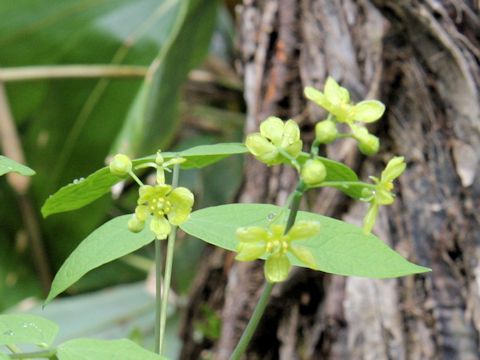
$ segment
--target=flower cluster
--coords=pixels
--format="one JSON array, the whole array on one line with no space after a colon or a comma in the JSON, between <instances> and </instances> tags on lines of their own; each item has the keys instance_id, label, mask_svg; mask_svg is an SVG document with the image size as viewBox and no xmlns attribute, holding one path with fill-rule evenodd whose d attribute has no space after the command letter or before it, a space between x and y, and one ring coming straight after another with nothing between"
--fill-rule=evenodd
<instances>
[{"instance_id":1,"label":"flower cluster","mask_svg":"<svg viewBox=\"0 0 480 360\"><path fill-rule=\"evenodd\" d=\"M279 282L286 279L291 268L291 263L287 255L289 252L308 267L313 269L317 268L313 255L306 247L296 244L295 241L311 238L319 233L320 229L320 224L315 221L297 221L285 235L285 225L272 224L268 229L256 226L239 228L236 233L239 240L236 259L240 261L251 261L262 257L266 258L265 266L264 270L266 279L270 282Z\"/></svg>"},{"instance_id":2,"label":"flower cluster","mask_svg":"<svg viewBox=\"0 0 480 360\"><path fill-rule=\"evenodd\" d=\"M364 196L362 200L370 203L368 211L364 219L363 228L365 233L370 233L374 225L378 211L380 205L391 205L394 201L394 194L392 193L393 187L393 181L403 173L406 167L406 164L403 157L393 157L388 163L385 169L382 171L380 179L376 177L369 177L374 181L375 185L374 189L364 189Z\"/></svg>"},{"instance_id":3,"label":"flower cluster","mask_svg":"<svg viewBox=\"0 0 480 360\"><path fill-rule=\"evenodd\" d=\"M323 92L311 87L305 87L305 96L330 113L329 118L316 124L316 138L319 143L327 144L332 142L340 136L335 122L345 123L351 128L351 134L346 134L357 140L360 151L366 155L373 155L378 151L379 145L379 141L377 137L369 133L367 129L363 126L356 124L356 122L365 123L369 123L377 121L383 114L385 110L384 104L376 100L368 100L362 101L356 104L351 104L349 91L345 88L340 86L333 78L329 77L326 82Z\"/></svg>"},{"instance_id":4,"label":"flower cluster","mask_svg":"<svg viewBox=\"0 0 480 360\"><path fill-rule=\"evenodd\" d=\"M294 159L300 154L302 147L302 142L300 138L300 131L298 126L292 119L285 122L276 117L270 117L261 123L260 128L260 133L254 133L249 135L246 139L246 145L250 152L260 161L270 166Z\"/></svg>"}]
</instances>

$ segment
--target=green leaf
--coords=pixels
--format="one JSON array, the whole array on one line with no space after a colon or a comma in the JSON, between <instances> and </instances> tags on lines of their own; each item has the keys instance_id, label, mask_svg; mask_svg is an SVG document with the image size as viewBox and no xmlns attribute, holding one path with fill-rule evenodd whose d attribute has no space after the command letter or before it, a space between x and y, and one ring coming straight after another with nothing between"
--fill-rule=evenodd
<instances>
[{"instance_id":1,"label":"green leaf","mask_svg":"<svg viewBox=\"0 0 480 360\"><path fill-rule=\"evenodd\" d=\"M241 143L219 143L221 144L207 145L200 145L180 152L179 156L187 159L187 162L182 164L182 168L186 169L195 168L202 168L212 164L232 155L239 154L243 154L248 152L247 148Z\"/></svg>"},{"instance_id":2,"label":"green leaf","mask_svg":"<svg viewBox=\"0 0 480 360\"><path fill-rule=\"evenodd\" d=\"M382 102L375 100L366 100L358 103L353 107L353 113L354 119L361 122L370 123L375 121L379 119L383 114L385 110L385 106Z\"/></svg>"},{"instance_id":3,"label":"green leaf","mask_svg":"<svg viewBox=\"0 0 480 360\"><path fill-rule=\"evenodd\" d=\"M78 209L89 204L109 192L112 186L124 179L111 174L107 166L88 176L86 179L80 179L63 187L47 199L41 210L43 216L46 217L53 214ZM161 153L166 161L167 160L177 156L187 158L186 162L182 164L182 168L186 169L195 168L201 168L214 163L234 154L242 154L248 151L244 145L240 143L221 143L212 145L202 145L176 153L170 152ZM132 161L134 166L149 162L154 161L156 155L153 155Z\"/></svg>"},{"instance_id":4,"label":"green leaf","mask_svg":"<svg viewBox=\"0 0 480 360\"><path fill-rule=\"evenodd\" d=\"M140 359L145 360L166 360L166 358L145 349L128 339L110 340L88 339L75 339L66 342L58 346L57 351L57 356L59 360L90 360L94 359L111 360L121 359L124 360L136 360Z\"/></svg>"},{"instance_id":5,"label":"green leaf","mask_svg":"<svg viewBox=\"0 0 480 360\"><path fill-rule=\"evenodd\" d=\"M78 209L89 204L95 200L108 193L113 185L122 180L122 179L110 173L109 167L105 167L90 175L85 179L81 178L75 180L71 183L61 188L54 194L49 197L41 208L42 215L46 217L52 214Z\"/></svg>"},{"instance_id":6,"label":"green leaf","mask_svg":"<svg viewBox=\"0 0 480 360\"><path fill-rule=\"evenodd\" d=\"M44 347L47 347L51 345L57 334L59 329L58 325L51 321L42 317L28 314L14 315L6 314L8 315L0 315L0 345L13 344L19 345L22 344L33 344Z\"/></svg>"},{"instance_id":7,"label":"green leaf","mask_svg":"<svg viewBox=\"0 0 480 360\"><path fill-rule=\"evenodd\" d=\"M147 225L141 233L133 233L128 230L128 221L132 215L125 215L113 219L99 227L84 240L80 244L70 255L66 260L57 273L53 281L52 286L45 303L47 303L77 281L84 275L91 270L135 251L153 241L154 236Z\"/></svg>"},{"instance_id":8,"label":"green leaf","mask_svg":"<svg viewBox=\"0 0 480 360\"><path fill-rule=\"evenodd\" d=\"M35 175L35 171L30 168L11 159L7 157L0 155L0 176L10 172L15 172L25 176L30 176Z\"/></svg>"},{"instance_id":9,"label":"green leaf","mask_svg":"<svg viewBox=\"0 0 480 360\"><path fill-rule=\"evenodd\" d=\"M312 254L319 270L329 273L348 276L356 276L374 278L391 278L430 271L430 269L411 263L405 259L372 234L365 236L361 228L335 219L312 213L300 211L297 216L297 220L313 220L321 223L321 230L319 234L307 240L299 240L294 243L308 248ZM273 205L259 204L231 204L207 208L193 212L189 220L180 226L187 233L214 245L230 250L235 250L238 242L235 234L238 227L253 226L260 226L267 227L269 221L281 212L282 208ZM289 254L290 261L296 266L303 266L299 260Z\"/></svg>"}]
</instances>

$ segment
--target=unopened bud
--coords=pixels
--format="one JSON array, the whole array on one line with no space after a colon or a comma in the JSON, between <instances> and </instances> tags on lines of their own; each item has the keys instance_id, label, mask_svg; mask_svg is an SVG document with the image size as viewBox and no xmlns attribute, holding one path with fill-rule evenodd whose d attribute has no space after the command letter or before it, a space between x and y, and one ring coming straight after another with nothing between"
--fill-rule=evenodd
<instances>
[{"instance_id":1,"label":"unopened bud","mask_svg":"<svg viewBox=\"0 0 480 360\"><path fill-rule=\"evenodd\" d=\"M306 185L310 186L314 186L319 184L326 178L327 172L325 165L321 161L317 159L310 159L305 162L302 168L301 173L301 178Z\"/></svg>"},{"instance_id":2,"label":"unopened bud","mask_svg":"<svg viewBox=\"0 0 480 360\"><path fill-rule=\"evenodd\" d=\"M332 142L337 138L338 132L336 125L333 120L325 120L316 124L315 130L316 138L317 141L322 144L327 144Z\"/></svg>"},{"instance_id":3,"label":"unopened bud","mask_svg":"<svg viewBox=\"0 0 480 360\"><path fill-rule=\"evenodd\" d=\"M128 222L128 229L132 232L137 233L142 231L144 227L144 221L139 220L137 216L135 215L133 215Z\"/></svg>"},{"instance_id":4,"label":"unopened bud","mask_svg":"<svg viewBox=\"0 0 480 360\"><path fill-rule=\"evenodd\" d=\"M110 172L115 175L119 177L123 177L125 176L131 171L132 167L132 163L129 157L123 154L116 154L112 160L109 165Z\"/></svg>"},{"instance_id":5,"label":"unopened bud","mask_svg":"<svg viewBox=\"0 0 480 360\"><path fill-rule=\"evenodd\" d=\"M379 149L379 138L371 134L366 135L362 140L359 140L359 144L358 145L359 149L363 154L368 156L373 155L377 153Z\"/></svg>"}]
</instances>

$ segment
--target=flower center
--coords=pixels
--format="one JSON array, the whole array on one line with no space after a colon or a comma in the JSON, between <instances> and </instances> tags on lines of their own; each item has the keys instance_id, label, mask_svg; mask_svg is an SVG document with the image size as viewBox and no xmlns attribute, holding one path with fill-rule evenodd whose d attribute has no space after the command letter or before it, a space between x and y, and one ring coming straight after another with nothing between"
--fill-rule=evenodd
<instances>
[{"instance_id":1,"label":"flower center","mask_svg":"<svg viewBox=\"0 0 480 360\"><path fill-rule=\"evenodd\" d=\"M287 241L280 239L275 239L268 241L268 242L266 246L266 251L273 254L284 254L288 251L289 245Z\"/></svg>"},{"instance_id":2,"label":"flower center","mask_svg":"<svg viewBox=\"0 0 480 360\"><path fill-rule=\"evenodd\" d=\"M151 214L155 216L162 216L169 213L171 209L171 202L164 198L153 198L149 204L148 208Z\"/></svg>"}]
</instances>

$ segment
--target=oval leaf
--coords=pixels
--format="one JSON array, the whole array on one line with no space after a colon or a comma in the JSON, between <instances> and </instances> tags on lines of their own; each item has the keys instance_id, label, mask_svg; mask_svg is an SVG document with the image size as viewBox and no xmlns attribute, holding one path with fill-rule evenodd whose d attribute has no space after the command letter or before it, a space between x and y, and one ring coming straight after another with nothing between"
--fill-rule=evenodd
<instances>
[{"instance_id":1,"label":"oval leaf","mask_svg":"<svg viewBox=\"0 0 480 360\"><path fill-rule=\"evenodd\" d=\"M11 159L7 157L0 155L0 176L10 172L15 172L25 176L30 176L35 175L35 171L30 168Z\"/></svg>"},{"instance_id":2,"label":"oval leaf","mask_svg":"<svg viewBox=\"0 0 480 360\"><path fill-rule=\"evenodd\" d=\"M392 278L431 271L430 269L414 264L408 261L372 234L365 236L361 228L335 219L312 213L300 211L297 216L297 220L313 220L321 222L321 230L318 235L306 240L299 240L294 243L306 247L312 253L319 270L329 273L348 276L356 276L374 278ZM235 234L238 227L253 226L268 226L270 220L280 213L283 209L275 205L258 204L231 204L207 208L193 212L189 220L180 226L185 232L207 242L225 249L235 251L238 241ZM292 264L299 266L305 266L292 256L289 256Z\"/></svg>"},{"instance_id":3,"label":"oval leaf","mask_svg":"<svg viewBox=\"0 0 480 360\"><path fill-rule=\"evenodd\" d=\"M23 344L33 344L44 347L47 347L51 345L57 334L59 329L58 325L49 320L39 316L27 314L15 315L0 315L0 345L14 344L18 345Z\"/></svg>"},{"instance_id":4,"label":"oval leaf","mask_svg":"<svg viewBox=\"0 0 480 360\"><path fill-rule=\"evenodd\" d=\"M75 180L74 182L63 187L47 199L41 210L44 217L54 214L78 209L87 205L109 192L112 186L124 179L111 174L107 166L90 175L85 179ZM188 159L181 165L184 169L205 167L232 155L245 153L248 151L244 145L240 143L219 143L221 144L205 145L198 146L179 152L168 152L162 153L165 160L178 156ZM139 159L133 161L134 166L155 160L156 155L153 155Z\"/></svg>"},{"instance_id":5,"label":"oval leaf","mask_svg":"<svg viewBox=\"0 0 480 360\"><path fill-rule=\"evenodd\" d=\"M136 360L140 359L145 360L167 360L166 358L145 349L128 339L110 340L88 339L75 339L66 342L58 346L57 351L57 356L59 360L87 360L96 359L113 360L117 359L128 360Z\"/></svg>"},{"instance_id":6,"label":"oval leaf","mask_svg":"<svg viewBox=\"0 0 480 360\"><path fill-rule=\"evenodd\" d=\"M132 215L125 215L113 219L99 227L84 240L80 244L69 256L59 270L54 278L50 292L45 302L47 303L77 281L84 275L91 270L135 251L153 241L154 236L147 225L141 233L133 233L128 230L128 221Z\"/></svg>"}]
</instances>

